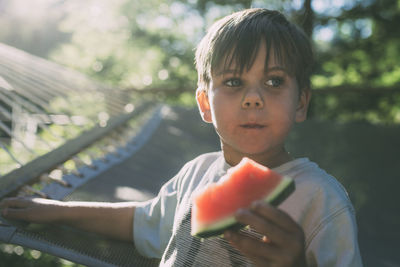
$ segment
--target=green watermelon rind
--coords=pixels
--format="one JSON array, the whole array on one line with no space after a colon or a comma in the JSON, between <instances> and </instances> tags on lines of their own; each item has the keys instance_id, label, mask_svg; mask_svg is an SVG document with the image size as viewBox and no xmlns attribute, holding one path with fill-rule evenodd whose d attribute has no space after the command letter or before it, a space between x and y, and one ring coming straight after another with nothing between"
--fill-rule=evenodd
<instances>
[{"instance_id":1,"label":"green watermelon rind","mask_svg":"<svg viewBox=\"0 0 400 267\"><path fill-rule=\"evenodd\" d=\"M193 231L196 229L192 229L192 235L201 238L207 238L221 235L227 230L238 230L246 226L237 222L233 215L232 215L208 225L201 226L197 227L197 231ZM289 177L284 176L278 186L264 198L264 201L269 203L274 206L276 206L283 202L295 189L295 184L293 179Z\"/></svg>"}]
</instances>

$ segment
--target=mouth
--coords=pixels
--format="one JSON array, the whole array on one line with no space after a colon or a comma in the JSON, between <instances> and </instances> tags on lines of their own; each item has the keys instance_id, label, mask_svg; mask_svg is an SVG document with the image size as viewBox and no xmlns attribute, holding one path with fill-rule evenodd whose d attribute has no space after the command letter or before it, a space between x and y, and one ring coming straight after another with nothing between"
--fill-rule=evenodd
<instances>
[{"instance_id":1,"label":"mouth","mask_svg":"<svg viewBox=\"0 0 400 267\"><path fill-rule=\"evenodd\" d=\"M265 127L265 125L254 123L249 123L245 124L241 124L240 127L247 129L261 129Z\"/></svg>"}]
</instances>

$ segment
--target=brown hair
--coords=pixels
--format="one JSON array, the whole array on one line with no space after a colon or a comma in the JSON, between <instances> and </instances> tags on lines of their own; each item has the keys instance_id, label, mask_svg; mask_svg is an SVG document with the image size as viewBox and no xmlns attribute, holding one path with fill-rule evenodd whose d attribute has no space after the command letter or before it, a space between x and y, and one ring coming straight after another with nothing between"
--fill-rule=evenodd
<instances>
[{"instance_id":1,"label":"brown hair","mask_svg":"<svg viewBox=\"0 0 400 267\"><path fill-rule=\"evenodd\" d=\"M267 54L265 62L267 68L270 52L273 51L276 60L288 70L289 74L294 76L298 83L299 89L306 89L310 88L310 77L312 69L313 59L313 54L310 41L303 31L295 25L289 22L280 12L259 8L253 8L234 13L221 19L214 23L199 44L196 50L196 66L198 74L198 87L207 90L210 84L212 72L221 67L229 68L233 62L238 67L237 72L242 73L244 69L250 69L256 57L261 42L265 41L267 49Z\"/></svg>"}]
</instances>

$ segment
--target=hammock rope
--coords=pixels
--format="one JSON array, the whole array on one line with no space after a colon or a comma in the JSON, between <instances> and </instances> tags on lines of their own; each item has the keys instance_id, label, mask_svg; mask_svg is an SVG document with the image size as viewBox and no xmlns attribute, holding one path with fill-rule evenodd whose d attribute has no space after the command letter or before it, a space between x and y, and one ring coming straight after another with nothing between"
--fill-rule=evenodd
<instances>
[{"instance_id":1,"label":"hammock rope","mask_svg":"<svg viewBox=\"0 0 400 267\"><path fill-rule=\"evenodd\" d=\"M36 196L67 201L71 200L92 201L143 201L155 196L162 184L176 173L183 163L201 153L218 149L219 144L212 129L201 124L196 110L191 109L173 108L153 102L144 102L139 93L111 88L90 80L81 74L7 46L0 43L0 133L3 137L0 141L0 156L8 157L5 173L0 178L0 199L10 196ZM0 241L40 250L75 262L92 266L157 266L160 259L148 259L141 256L136 250L133 244L109 239L95 234L87 233L61 225L39 225L7 220L0 216ZM30 132L25 122L34 123L37 128ZM84 123L74 124L79 119ZM204 135L208 138L196 138Z\"/></svg>"}]
</instances>

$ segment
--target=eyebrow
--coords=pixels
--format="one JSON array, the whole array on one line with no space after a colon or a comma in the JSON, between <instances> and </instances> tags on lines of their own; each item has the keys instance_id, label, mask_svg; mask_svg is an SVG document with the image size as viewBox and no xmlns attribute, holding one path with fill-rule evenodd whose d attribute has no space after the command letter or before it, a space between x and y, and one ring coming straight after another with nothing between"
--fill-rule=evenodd
<instances>
[{"instance_id":1,"label":"eyebrow","mask_svg":"<svg viewBox=\"0 0 400 267\"><path fill-rule=\"evenodd\" d=\"M288 74L289 73L286 68L285 68L281 66L274 66L269 68L264 72L266 73L274 71L282 71ZM238 70L230 69L224 69L226 70L219 71L215 74L218 76L225 74L229 74L236 73L240 72Z\"/></svg>"}]
</instances>

